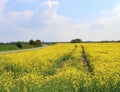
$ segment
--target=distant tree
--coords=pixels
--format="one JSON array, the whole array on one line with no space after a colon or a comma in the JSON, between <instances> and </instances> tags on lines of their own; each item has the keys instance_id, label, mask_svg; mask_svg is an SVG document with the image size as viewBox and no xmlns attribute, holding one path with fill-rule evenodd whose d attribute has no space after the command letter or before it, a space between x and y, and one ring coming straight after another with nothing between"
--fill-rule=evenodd
<instances>
[{"instance_id":1,"label":"distant tree","mask_svg":"<svg viewBox=\"0 0 120 92\"><path fill-rule=\"evenodd\" d=\"M34 39L33 41L32 38L29 42L30 45L35 45Z\"/></svg>"},{"instance_id":2,"label":"distant tree","mask_svg":"<svg viewBox=\"0 0 120 92\"><path fill-rule=\"evenodd\" d=\"M71 43L81 43L83 41L80 39L75 39L71 40Z\"/></svg>"},{"instance_id":3,"label":"distant tree","mask_svg":"<svg viewBox=\"0 0 120 92\"><path fill-rule=\"evenodd\" d=\"M24 46L23 42L18 41L17 43L16 41L16 46L20 48L23 48L23 44Z\"/></svg>"},{"instance_id":4,"label":"distant tree","mask_svg":"<svg viewBox=\"0 0 120 92\"><path fill-rule=\"evenodd\" d=\"M35 42L35 46L41 46L41 40L36 40Z\"/></svg>"},{"instance_id":5,"label":"distant tree","mask_svg":"<svg viewBox=\"0 0 120 92\"><path fill-rule=\"evenodd\" d=\"M116 41L119 42L120 42L120 40Z\"/></svg>"}]
</instances>

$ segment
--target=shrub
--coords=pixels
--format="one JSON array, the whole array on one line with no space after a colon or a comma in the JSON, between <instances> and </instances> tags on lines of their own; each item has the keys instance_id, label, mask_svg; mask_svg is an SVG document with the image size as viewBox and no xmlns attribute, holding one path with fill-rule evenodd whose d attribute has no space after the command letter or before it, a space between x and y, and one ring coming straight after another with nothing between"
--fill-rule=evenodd
<instances>
[{"instance_id":1,"label":"shrub","mask_svg":"<svg viewBox=\"0 0 120 92\"><path fill-rule=\"evenodd\" d=\"M24 46L23 42L18 41L16 44L17 47L22 48L23 48L23 44Z\"/></svg>"}]
</instances>

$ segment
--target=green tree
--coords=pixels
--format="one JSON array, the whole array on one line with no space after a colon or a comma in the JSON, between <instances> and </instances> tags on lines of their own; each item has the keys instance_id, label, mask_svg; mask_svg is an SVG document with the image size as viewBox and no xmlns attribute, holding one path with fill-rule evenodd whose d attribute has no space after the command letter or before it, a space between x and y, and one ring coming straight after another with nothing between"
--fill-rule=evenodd
<instances>
[{"instance_id":1,"label":"green tree","mask_svg":"<svg viewBox=\"0 0 120 92\"><path fill-rule=\"evenodd\" d=\"M35 46L41 46L41 40L36 40L35 42Z\"/></svg>"},{"instance_id":2,"label":"green tree","mask_svg":"<svg viewBox=\"0 0 120 92\"><path fill-rule=\"evenodd\" d=\"M23 42L18 41L17 43L16 41L16 46L20 48L23 48L23 44L24 46Z\"/></svg>"},{"instance_id":3,"label":"green tree","mask_svg":"<svg viewBox=\"0 0 120 92\"><path fill-rule=\"evenodd\" d=\"M30 45L35 45L34 39L33 41L32 38L29 42Z\"/></svg>"},{"instance_id":4,"label":"green tree","mask_svg":"<svg viewBox=\"0 0 120 92\"><path fill-rule=\"evenodd\" d=\"M83 41L80 39L75 39L71 40L71 43L81 43Z\"/></svg>"}]
</instances>

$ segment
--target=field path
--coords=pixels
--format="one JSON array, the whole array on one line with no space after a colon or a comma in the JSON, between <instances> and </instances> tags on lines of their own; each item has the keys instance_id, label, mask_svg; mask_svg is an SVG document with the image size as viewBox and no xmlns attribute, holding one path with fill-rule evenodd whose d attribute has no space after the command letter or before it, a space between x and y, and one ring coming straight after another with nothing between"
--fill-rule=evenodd
<instances>
[{"instance_id":1,"label":"field path","mask_svg":"<svg viewBox=\"0 0 120 92\"><path fill-rule=\"evenodd\" d=\"M39 47L27 49L16 50L4 51L0 52L0 54L12 53L17 52L21 52L25 51L36 50L47 47L46 45L42 47Z\"/></svg>"},{"instance_id":2,"label":"field path","mask_svg":"<svg viewBox=\"0 0 120 92\"><path fill-rule=\"evenodd\" d=\"M90 63L90 61L89 61L85 51L84 46L81 46L82 50L81 54L82 54L81 60L85 68L86 67L87 67L89 72L92 74L93 74L93 69Z\"/></svg>"}]
</instances>

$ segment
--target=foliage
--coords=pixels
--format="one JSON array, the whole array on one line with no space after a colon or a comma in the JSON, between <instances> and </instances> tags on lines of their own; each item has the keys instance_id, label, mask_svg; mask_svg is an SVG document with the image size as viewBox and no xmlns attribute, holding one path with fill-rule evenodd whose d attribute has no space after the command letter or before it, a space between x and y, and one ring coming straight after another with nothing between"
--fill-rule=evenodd
<instances>
[{"instance_id":1,"label":"foliage","mask_svg":"<svg viewBox=\"0 0 120 92\"><path fill-rule=\"evenodd\" d=\"M41 46L42 44L41 40L38 39L34 41L34 40L31 39L29 42L30 45L37 46Z\"/></svg>"},{"instance_id":2,"label":"foliage","mask_svg":"<svg viewBox=\"0 0 120 92\"><path fill-rule=\"evenodd\" d=\"M35 42L35 46L41 46L41 40L36 40Z\"/></svg>"},{"instance_id":3,"label":"foliage","mask_svg":"<svg viewBox=\"0 0 120 92\"><path fill-rule=\"evenodd\" d=\"M23 44L24 46L23 42L18 41L17 43L16 41L16 46L20 48L23 48Z\"/></svg>"},{"instance_id":4,"label":"foliage","mask_svg":"<svg viewBox=\"0 0 120 92\"><path fill-rule=\"evenodd\" d=\"M29 42L30 45L35 45L35 41L31 39Z\"/></svg>"},{"instance_id":5,"label":"foliage","mask_svg":"<svg viewBox=\"0 0 120 92\"><path fill-rule=\"evenodd\" d=\"M81 43L83 41L80 39L75 39L71 40L71 43Z\"/></svg>"}]
</instances>

